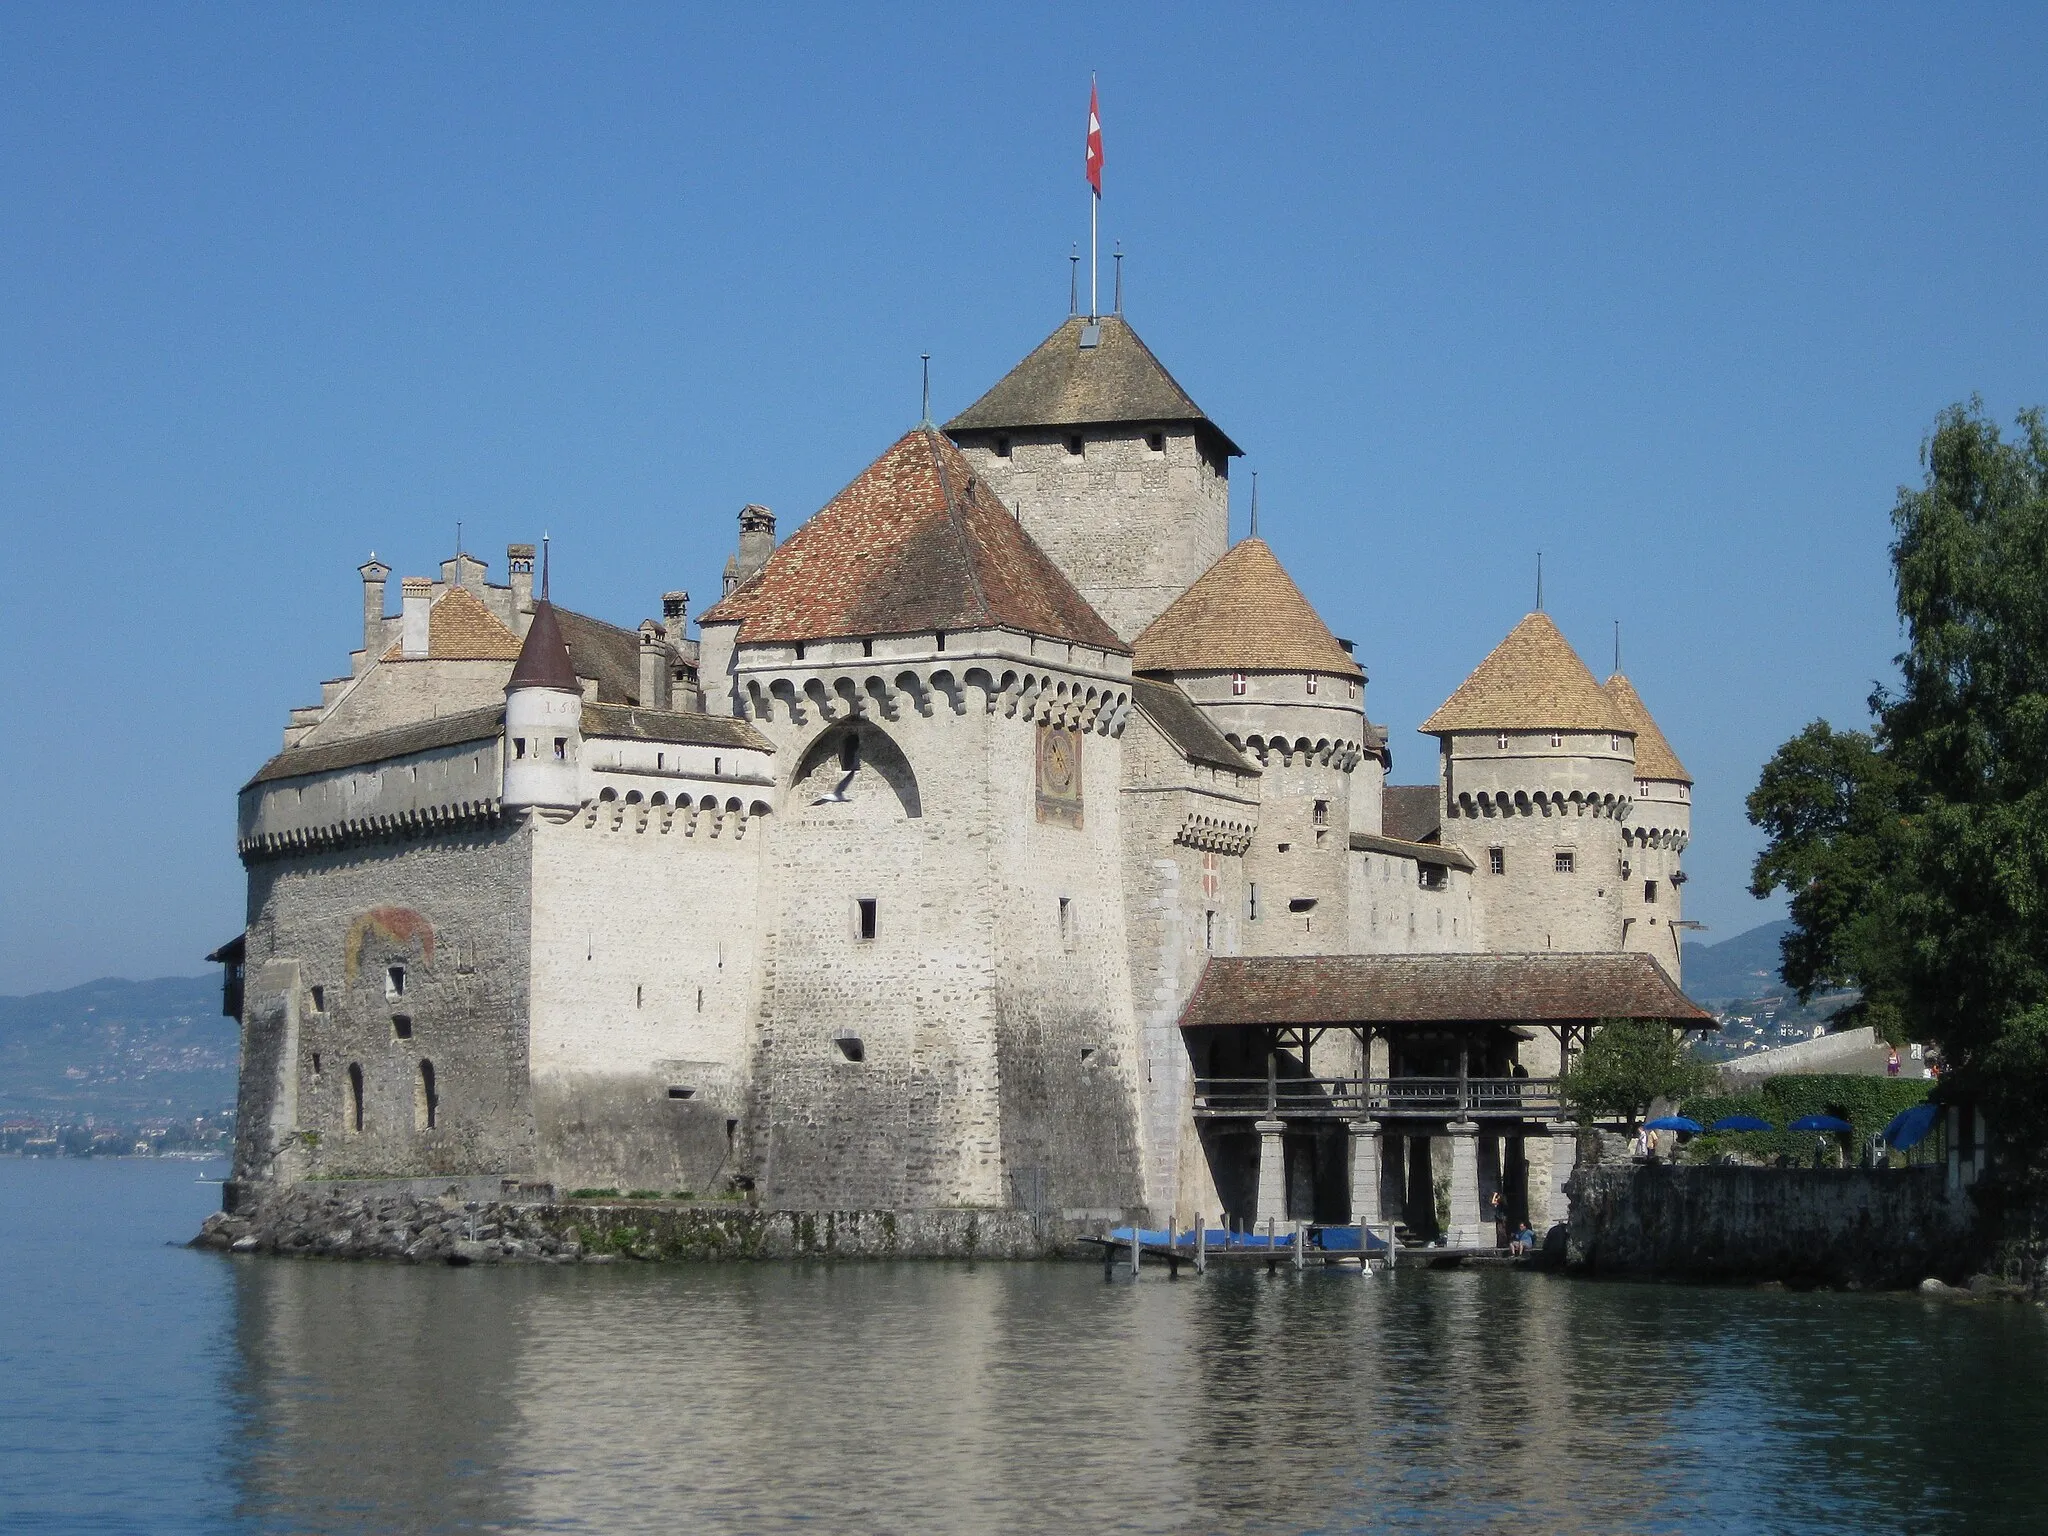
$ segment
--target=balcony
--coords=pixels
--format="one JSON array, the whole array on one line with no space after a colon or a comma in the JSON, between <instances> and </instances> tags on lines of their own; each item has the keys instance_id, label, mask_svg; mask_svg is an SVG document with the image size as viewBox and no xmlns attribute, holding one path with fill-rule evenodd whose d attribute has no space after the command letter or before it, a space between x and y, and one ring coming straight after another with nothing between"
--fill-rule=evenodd
<instances>
[{"instance_id":1,"label":"balcony","mask_svg":"<svg viewBox=\"0 0 2048 1536\"><path fill-rule=\"evenodd\" d=\"M1196 1078L1193 1110L1197 1118L1262 1118L1286 1120L1335 1120L1415 1117L1437 1119L1555 1119L1566 1112L1555 1078L1401 1077L1383 1078Z\"/></svg>"}]
</instances>

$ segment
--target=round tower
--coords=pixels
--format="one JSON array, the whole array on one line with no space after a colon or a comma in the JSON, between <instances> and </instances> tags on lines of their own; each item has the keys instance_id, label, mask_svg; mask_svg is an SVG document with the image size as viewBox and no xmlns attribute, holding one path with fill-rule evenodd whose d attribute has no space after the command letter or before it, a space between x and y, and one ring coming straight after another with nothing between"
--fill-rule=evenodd
<instances>
[{"instance_id":1,"label":"round tower","mask_svg":"<svg viewBox=\"0 0 2048 1536\"><path fill-rule=\"evenodd\" d=\"M1349 847L1354 795L1370 794L1377 817L1377 756L1370 784L1354 782L1370 738L1364 715L1364 672L1293 583L1265 542L1253 536L1237 543L1138 636L1133 670L1177 683L1226 739L1260 767L1258 832L1244 855L1246 894L1241 948L1247 954L1315 954L1342 950L1349 937Z\"/></svg>"},{"instance_id":2,"label":"round tower","mask_svg":"<svg viewBox=\"0 0 2048 1536\"><path fill-rule=\"evenodd\" d=\"M1439 739L1444 842L1457 842L1472 859L1490 947L1502 951L1612 952L1623 947L1627 850L1623 835L1634 795L1634 729L1547 615L1538 610L1523 620L1419 729Z\"/></svg>"},{"instance_id":3,"label":"round tower","mask_svg":"<svg viewBox=\"0 0 2048 1536\"><path fill-rule=\"evenodd\" d=\"M506 688L503 802L506 809L532 808L575 809L581 802L579 766L583 696L556 615L544 591L534 606L532 620Z\"/></svg>"},{"instance_id":4,"label":"round tower","mask_svg":"<svg viewBox=\"0 0 2048 1536\"><path fill-rule=\"evenodd\" d=\"M1634 792L1631 813L1622 830L1627 867L1623 911L1625 948L1652 954L1676 982L1681 978L1682 944L1682 887L1687 877L1679 862L1689 841L1692 780L1626 675L1616 672L1602 687L1635 730Z\"/></svg>"}]
</instances>

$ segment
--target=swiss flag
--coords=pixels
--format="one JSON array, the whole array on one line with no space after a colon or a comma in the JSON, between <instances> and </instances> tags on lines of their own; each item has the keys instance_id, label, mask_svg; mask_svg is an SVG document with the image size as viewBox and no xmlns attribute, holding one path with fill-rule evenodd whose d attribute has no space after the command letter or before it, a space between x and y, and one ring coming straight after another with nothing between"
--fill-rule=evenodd
<instances>
[{"instance_id":1,"label":"swiss flag","mask_svg":"<svg viewBox=\"0 0 2048 1536\"><path fill-rule=\"evenodd\" d=\"M1102 195L1103 143L1099 115L1097 89L1092 80L1085 156L1086 176L1097 198Z\"/></svg>"}]
</instances>

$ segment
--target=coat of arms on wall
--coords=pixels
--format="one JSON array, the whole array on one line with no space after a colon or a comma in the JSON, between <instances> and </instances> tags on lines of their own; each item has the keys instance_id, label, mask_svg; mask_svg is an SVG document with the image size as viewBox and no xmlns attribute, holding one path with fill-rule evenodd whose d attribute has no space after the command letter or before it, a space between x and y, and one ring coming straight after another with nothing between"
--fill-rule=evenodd
<instances>
[{"instance_id":1,"label":"coat of arms on wall","mask_svg":"<svg viewBox=\"0 0 2048 1536\"><path fill-rule=\"evenodd\" d=\"M1047 726L1037 729L1036 801L1038 821L1080 829L1083 824L1083 801L1081 755L1083 733L1078 730Z\"/></svg>"}]
</instances>

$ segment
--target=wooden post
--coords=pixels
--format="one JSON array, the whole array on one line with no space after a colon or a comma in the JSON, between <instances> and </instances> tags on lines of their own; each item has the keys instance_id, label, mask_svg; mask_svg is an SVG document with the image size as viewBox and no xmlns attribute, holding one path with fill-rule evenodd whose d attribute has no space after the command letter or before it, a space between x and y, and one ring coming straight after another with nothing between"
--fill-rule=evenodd
<instances>
[{"instance_id":1,"label":"wooden post","mask_svg":"<svg viewBox=\"0 0 2048 1536\"><path fill-rule=\"evenodd\" d=\"M1293 1225L1294 1266L1298 1273L1305 1269L1305 1237L1306 1229L1303 1222L1296 1220Z\"/></svg>"},{"instance_id":2,"label":"wooden post","mask_svg":"<svg viewBox=\"0 0 2048 1536\"><path fill-rule=\"evenodd\" d=\"M1273 1118L1277 1108L1277 1052L1269 1048L1267 1064L1267 1097L1266 1110L1268 1119Z\"/></svg>"},{"instance_id":3,"label":"wooden post","mask_svg":"<svg viewBox=\"0 0 2048 1536\"><path fill-rule=\"evenodd\" d=\"M1198 1212L1195 1247L1195 1267L1198 1275L1206 1273L1206 1218Z\"/></svg>"},{"instance_id":4,"label":"wooden post","mask_svg":"<svg viewBox=\"0 0 2048 1536\"><path fill-rule=\"evenodd\" d=\"M1141 1229L1134 1224L1132 1228L1130 1259L1133 1280L1137 1279L1140 1270L1141 1252Z\"/></svg>"}]
</instances>

